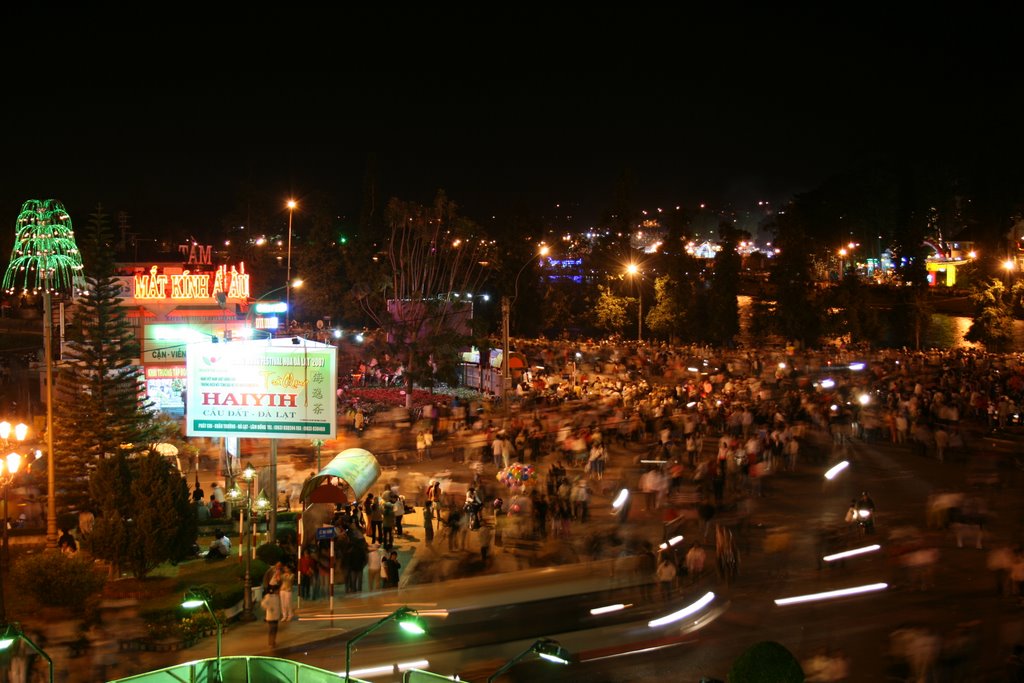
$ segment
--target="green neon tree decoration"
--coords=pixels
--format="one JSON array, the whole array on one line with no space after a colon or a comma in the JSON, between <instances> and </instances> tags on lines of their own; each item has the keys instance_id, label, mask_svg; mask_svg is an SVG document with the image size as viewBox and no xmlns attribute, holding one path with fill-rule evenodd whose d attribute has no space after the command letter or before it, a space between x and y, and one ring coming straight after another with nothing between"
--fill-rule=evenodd
<instances>
[{"instance_id":1,"label":"green neon tree decoration","mask_svg":"<svg viewBox=\"0 0 1024 683\"><path fill-rule=\"evenodd\" d=\"M20 287L23 294L38 294L44 291L51 293L72 290L82 282L83 262L75 240L71 219L61 202L52 199L44 200L29 200L24 202L16 222L16 236L9 264L5 272L2 285L7 294L13 294Z\"/></svg>"},{"instance_id":2,"label":"green neon tree decoration","mask_svg":"<svg viewBox=\"0 0 1024 683\"><path fill-rule=\"evenodd\" d=\"M57 545L55 455L53 445L53 416L54 410L52 342L52 294L69 290L75 295L75 287L83 283L83 262L75 240L70 216L59 200L29 200L24 203L16 223L16 236L9 264L4 274L2 287L9 294L13 294L20 283L24 294L43 294L44 355L46 368L46 395L47 417L46 421L47 471L47 526L46 549L55 549Z\"/></svg>"}]
</instances>

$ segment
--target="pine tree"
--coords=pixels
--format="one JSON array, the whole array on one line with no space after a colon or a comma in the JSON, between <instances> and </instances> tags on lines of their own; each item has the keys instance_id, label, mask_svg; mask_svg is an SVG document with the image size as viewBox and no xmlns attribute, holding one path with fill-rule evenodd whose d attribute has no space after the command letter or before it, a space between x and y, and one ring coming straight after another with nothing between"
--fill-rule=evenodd
<instances>
[{"instance_id":1,"label":"pine tree","mask_svg":"<svg viewBox=\"0 0 1024 683\"><path fill-rule=\"evenodd\" d=\"M137 344L118 297L120 285L115 277L112 233L101 207L91 217L81 245L86 275L85 292L76 302L71 312L73 323L67 348L67 361L63 364L56 382L54 445L58 481L62 483L58 501L66 508L81 509L88 506L89 494L88 479L100 460L114 454L144 451L158 439L150 411L152 404L140 398L141 382L140 369L131 362L138 354Z\"/></svg>"},{"instance_id":2,"label":"pine tree","mask_svg":"<svg viewBox=\"0 0 1024 683\"><path fill-rule=\"evenodd\" d=\"M190 504L187 482L167 460L155 452L140 456L131 456L121 453L100 461L91 478L90 491L99 513L92 533L88 539L90 550L97 557L107 561L116 569L128 568L135 577L143 578L162 562L184 558L196 538L197 520Z\"/></svg>"}]
</instances>

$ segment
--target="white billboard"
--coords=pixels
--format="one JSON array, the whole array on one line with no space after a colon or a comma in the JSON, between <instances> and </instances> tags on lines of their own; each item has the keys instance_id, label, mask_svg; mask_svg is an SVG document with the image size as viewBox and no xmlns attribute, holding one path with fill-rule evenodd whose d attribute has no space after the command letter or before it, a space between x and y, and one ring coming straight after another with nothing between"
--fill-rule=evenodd
<instances>
[{"instance_id":1,"label":"white billboard","mask_svg":"<svg viewBox=\"0 0 1024 683\"><path fill-rule=\"evenodd\" d=\"M187 347L187 386L186 419L188 436L217 436L259 438L332 438L336 436L337 360L336 347L299 338L284 338L224 343L190 343Z\"/></svg>"}]
</instances>

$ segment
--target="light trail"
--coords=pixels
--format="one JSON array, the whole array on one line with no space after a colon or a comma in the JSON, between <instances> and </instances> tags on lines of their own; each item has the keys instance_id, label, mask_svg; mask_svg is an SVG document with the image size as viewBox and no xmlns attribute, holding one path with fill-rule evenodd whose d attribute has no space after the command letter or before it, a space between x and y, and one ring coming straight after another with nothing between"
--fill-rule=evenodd
<instances>
[{"instance_id":1,"label":"light trail","mask_svg":"<svg viewBox=\"0 0 1024 683\"><path fill-rule=\"evenodd\" d=\"M816 601L848 596L883 590L888 587L888 583L876 583L862 586L841 589L819 593L777 599L774 601L776 605L781 606L806 602Z\"/></svg>"},{"instance_id":2,"label":"light trail","mask_svg":"<svg viewBox=\"0 0 1024 683\"><path fill-rule=\"evenodd\" d=\"M877 544L849 550L829 555L823 557L824 561L829 562L879 550L881 546Z\"/></svg>"},{"instance_id":3,"label":"light trail","mask_svg":"<svg viewBox=\"0 0 1024 683\"><path fill-rule=\"evenodd\" d=\"M849 462L845 460L840 462L828 470L824 475L827 480L831 480L841 472L849 466Z\"/></svg>"},{"instance_id":4,"label":"light trail","mask_svg":"<svg viewBox=\"0 0 1024 683\"><path fill-rule=\"evenodd\" d=\"M679 611L651 621L647 624L650 628L654 628L675 622L681 620L705 607L715 599L715 594L710 591L693 603Z\"/></svg>"}]
</instances>

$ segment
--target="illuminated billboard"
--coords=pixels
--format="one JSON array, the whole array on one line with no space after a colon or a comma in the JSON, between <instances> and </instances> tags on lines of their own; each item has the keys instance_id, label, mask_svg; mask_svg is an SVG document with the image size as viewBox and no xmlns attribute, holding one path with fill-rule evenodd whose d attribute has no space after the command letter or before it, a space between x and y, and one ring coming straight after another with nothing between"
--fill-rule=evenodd
<instances>
[{"instance_id":1,"label":"illuminated billboard","mask_svg":"<svg viewBox=\"0 0 1024 683\"><path fill-rule=\"evenodd\" d=\"M149 366L153 364L185 364L186 350L190 344L206 342L212 342L213 337L222 338L230 336L246 337L247 322L233 321L210 323L148 323L144 325L141 349L141 357L143 365Z\"/></svg>"},{"instance_id":2,"label":"illuminated billboard","mask_svg":"<svg viewBox=\"0 0 1024 683\"><path fill-rule=\"evenodd\" d=\"M187 345L187 385L186 418L188 436L200 436L266 438L334 438L336 434L336 347L299 338L283 338L224 343L191 343Z\"/></svg>"}]
</instances>

